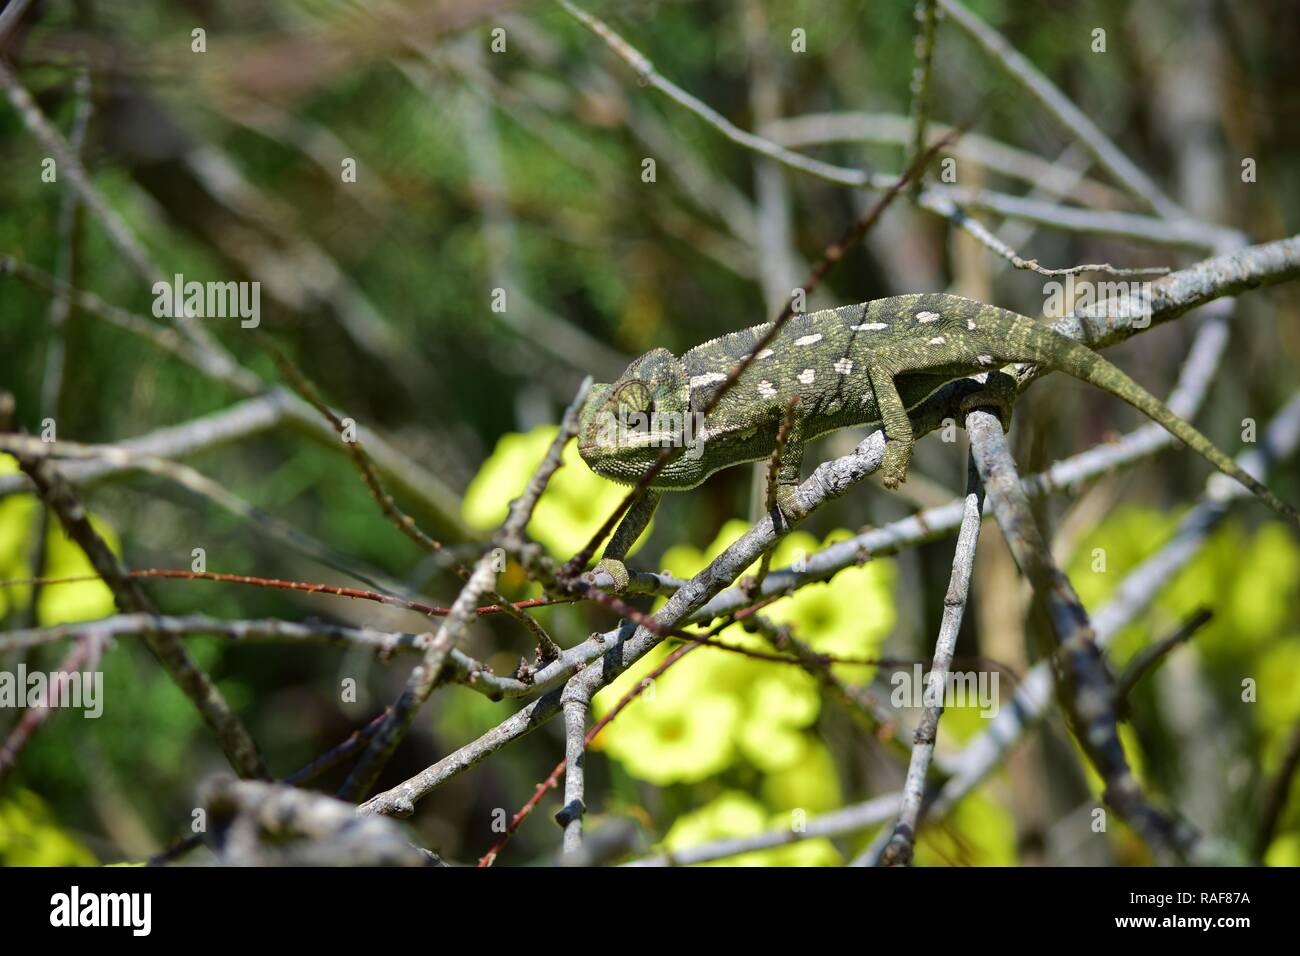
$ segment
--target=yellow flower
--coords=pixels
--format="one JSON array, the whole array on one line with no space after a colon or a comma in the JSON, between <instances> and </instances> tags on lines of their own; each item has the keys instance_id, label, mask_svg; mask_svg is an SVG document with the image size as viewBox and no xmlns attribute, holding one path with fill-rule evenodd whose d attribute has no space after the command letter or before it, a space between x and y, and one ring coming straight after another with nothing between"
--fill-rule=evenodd
<instances>
[{"instance_id":1,"label":"yellow flower","mask_svg":"<svg viewBox=\"0 0 1300 956\"><path fill-rule=\"evenodd\" d=\"M633 702L596 740L633 775L656 784L699 781L728 768L740 757L765 774L783 774L780 790L798 790L791 776L799 772L827 774L834 788L834 766L816 758L823 751L813 729L822 705L817 679L795 665L761 660L713 648L703 648L693 652L656 681L653 700ZM808 586L809 597L786 599L765 610L777 621L788 621L815 650L847 656L874 657L894 622L891 563L883 562L845 571L829 583ZM670 572L685 577L694 575L742 534L748 526L739 520L727 523L706 549L677 545L664 554L663 564ZM638 663L594 699L597 716L603 715L670 653L661 647ZM811 534L797 532L787 537L774 555L774 567L795 561L821 546ZM763 638L736 625L723 631L718 639L735 647L773 651ZM843 668L847 679L865 679L871 668ZM849 533L836 531L825 544Z\"/></svg>"},{"instance_id":2,"label":"yellow flower","mask_svg":"<svg viewBox=\"0 0 1300 956\"><path fill-rule=\"evenodd\" d=\"M0 866L93 866L98 862L91 852L59 827L47 805L32 790L20 789L0 803Z\"/></svg>"},{"instance_id":3,"label":"yellow flower","mask_svg":"<svg viewBox=\"0 0 1300 956\"><path fill-rule=\"evenodd\" d=\"M809 736L799 761L785 768L765 775L762 786L762 795L769 806L792 812L801 812L807 815L826 812L842 806L842 796L837 777L837 770L829 749L820 741Z\"/></svg>"},{"instance_id":4,"label":"yellow flower","mask_svg":"<svg viewBox=\"0 0 1300 956\"><path fill-rule=\"evenodd\" d=\"M689 657L657 679L594 739L593 747L606 750L633 775L656 785L701 781L722 771L732 764L741 704L733 695L718 692L708 681L708 668L689 668ZM671 652L660 646L596 697L596 714L603 715ZM695 651L692 657L707 652Z\"/></svg>"},{"instance_id":5,"label":"yellow flower","mask_svg":"<svg viewBox=\"0 0 1300 956\"><path fill-rule=\"evenodd\" d=\"M629 490L596 475L583 462L574 443L570 442L565 449L562 466L553 476L539 502L528 527L528 533L556 557L567 557L581 548L621 502ZM558 430L556 426L539 426L528 433L508 433L502 436L493 451L467 489L462 505L463 518L473 527L485 530L496 528L506 516L509 503L521 494L544 457Z\"/></svg>"},{"instance_id":6,"label":"yellow flower","mask_svg":"<svg viewBox=\"0 0 1300 956\"><path fill-rule=\"evenodd\" d=\"M36 620L43 626L96 619L112 614L115 608L111 592L101 579L47 586L41 589ZM26 579L32 577L32 541L36 531L39 512L35 501L28 496L12 496L0 503L0 579ZM46 577L82 577L95 575L94 568L80 547L68 538L57 520L51 520L46 540ZM18 585L10 588L0 588L0 616L7 614L11 608L23 608L30 602L31 590L30 585ZM114 553L121 552L115 532L92 514L89 521ZM16 459L0 455L0 475L17 473Z\"/></svg>"}]
</instances>

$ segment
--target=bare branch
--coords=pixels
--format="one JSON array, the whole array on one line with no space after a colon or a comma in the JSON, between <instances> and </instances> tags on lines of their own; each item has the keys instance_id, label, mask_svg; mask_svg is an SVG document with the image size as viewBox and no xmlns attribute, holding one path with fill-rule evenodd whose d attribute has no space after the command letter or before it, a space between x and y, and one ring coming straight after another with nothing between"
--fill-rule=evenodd
<instances>
[{"instance_id":1,"label":"bare branch","mask_svg":"<svg viewBox=\"0 0 1300 956\"><path fill-rule=\"evenodd\" d=\"M968 132L952 145L950 152L959 159L981 166L992 172L1030 184L1057 198L1075 197L1089 207L1112 208L1123 198L1123 193L1111 186L1081 178L1078 173L1062 166L1060 160L1052 160L974 132ZM849 142L870 142L896 144L904 147L913 142L915 126L911 117L885 113L832 112L805 114L771 121L761 127L761 133L779 144L794 148ZM926 129L940 137L950 131L949 125L929 121Z\"/></svg>"},{"instance_id":2,"label":"bare branch","mask_svg":"<svg viewBox=\"0 0 1300 956\"><path fill-rule=\"evenodd\" d=\"M926 707L914 734L914 745L905 781L899 815L881 858L883 865L905 865L910 863L931 761L936 744L939 721L944 710L948 674L966 605L979 537L984 501L984 488L972 455L968 463L968 478L963 517L954 556L941 624L929 673L926 698L937 702Z\"/></svg>"},{"instance_id":3,"label":"bare branch","mask_svg":"<svg viewBox=\"0 0 1300 956\"><path fill-rule=\"evenodd\" d=\"M1128 709L1129 697L1139 681L1169 654L1196 634L1214 616L1210 610L1201 608L1169 635L1142 649L1125 667L1124 671L1116 681L1114 694L1120 715L1124 716Z\"/></svg>"},{"instance_id":4,"label":"bare branch","mask_svg":"<svg viewBox=\"0 0 1300 956\"><path fill-rule=\"evenodd\" d=\"M348 803L319 794L310 793L282 784L219 779L204 786L201 796L211 815L208 837L220 862L231 865L429 866L442 864L434 854L412 845L401 826L390 820L357 818Z\"/></svg>"}]
</instances>

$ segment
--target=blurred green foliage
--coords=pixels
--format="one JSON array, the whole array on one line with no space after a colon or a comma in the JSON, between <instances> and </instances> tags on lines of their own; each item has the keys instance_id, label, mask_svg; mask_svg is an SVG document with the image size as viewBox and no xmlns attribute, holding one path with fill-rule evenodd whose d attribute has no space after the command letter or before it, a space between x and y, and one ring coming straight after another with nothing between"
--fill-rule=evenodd
<instances>
[{"instance_id":1,"label":"blurred green foliage","mask_svg":"<svg viewBox=\"0 0 1300 956\"><path fill-rule=\"evenodd\" d=\"M1245 752L1261 755L1256 767L1245 761L1238 765L1260 778L1273 776L1300 719L1300 628L1293 612L1300 603L1300 545L1281 522L1266 522L1251 531L1232 518L1214 533L1207 545L1156 595L1151 611L1113 637L1109 654L1118 670L1142 648L1170 632L1209 604L1216 613L1176 654L1193 657L1202 664L1198 671L1219 725L1241 739ZM1066 569L1086 607L1095 610L1104 605L1122 579L1174 535L1179 515L1136 506L1123 506L1082 540ZM1176 754L1146 754L1133 726L1146 727L1148 743L1156 743L1167 730L1164 716L1170 703L1162 698L1159 681L1149 674L1136 688L1135 724L1126 726L1125 740L1139 778L1148 785L1170 784L1175 778ZM1274 841L1275 861L1294 851L1300 820L1300 788L1293 788ZM1249 787L1238 791L1238 836L1246 840L1253 816L1247 809L1259 802ZM1090 773L1093 792L1101 794L1100 780Z\"/></svg>"}]
</instances>

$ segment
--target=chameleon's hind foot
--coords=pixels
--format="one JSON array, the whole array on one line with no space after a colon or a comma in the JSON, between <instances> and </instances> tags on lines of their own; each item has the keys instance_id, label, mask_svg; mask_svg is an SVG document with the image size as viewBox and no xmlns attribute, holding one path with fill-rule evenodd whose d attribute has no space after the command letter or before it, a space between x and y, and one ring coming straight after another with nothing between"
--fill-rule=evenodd
<instances>
[{"instance_id":1,"label":"chameleon's hind foot","mask_svg":"<svg viewBox=\"0 0 1300 956\"><path fill-rule=\"evenodd\" d=\"M798 483L793 484L778 484L774 495L776 507L787 524L792 524L796 516L796 509L795 496L798 489Z\"/></svg>"},{"instance_id":2,"label":"chameleon's hind foot","mask_svg":"<svg viewBox=\"0 0 1300 956\"><path fill-rule=\"evenodd\" d=\"M607 575L613 580L613 584L601 589L616 593L626 590L630 581L630 576L625 564L620 560L612 558L603 558L590 573L590 580L594 581L596 575L603 573Z\"/></svg>"},{"instance_id":3,"label":"chameleon's hind foot","mask_svg":"<svg viewBox=\"0 0 1300 956\"><path fill-rule=\"evenodd\" d=\"M775 473L774 503L787 524L793 524L797 518L798 509L795 499L801 480L802 444L796 440L789 440L786 445L783 456Z\"/></svg>"},{"instance_id":4,"label":"chameleon's hind foot","mask_svg":"<svg viewBox=\"0 0 1300 956\"><path fill-rule=\"evenodd\" d=\"M1017 394L1016 382L1009 374L994 371L990 372L983 388L964 397L959 404L963 418L972 411L979 409L991 410L997 413L1004 432L1009 432L1011 426L1012 410Z\"/></svg>"},{"instance_id":5,"label":"chameleon's hind foot","mask_svg":"<svg viewBox=\"0 0 1300 956\"><path fill-rule=\"evenodd\" d=\"M912 454L912 443L895 440L887 440L882 465L882 482L887 489L895 489L906 480L907 472Z\"/></svg>"}]
</instances>

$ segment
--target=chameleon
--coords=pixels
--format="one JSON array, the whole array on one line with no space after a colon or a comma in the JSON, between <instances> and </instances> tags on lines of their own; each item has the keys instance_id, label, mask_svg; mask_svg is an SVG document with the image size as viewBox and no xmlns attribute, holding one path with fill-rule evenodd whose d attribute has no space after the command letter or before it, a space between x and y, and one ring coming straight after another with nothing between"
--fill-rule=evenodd
<instances>
[{"instance_id":1,"label":"chameleon","mask_svg":"<svg viewBox=\"0 0 1300 956\"><path fill-rule=\"evenodd\" d=\"M760 351L706 415L700 416L735 368L761 345L773 325L759 325L716 337L678 356L658 347L635 359L615 383L592 385L578 415L579 454L595 473L622 484L637 485L668 446L686 445L650 483L643 497L623 516L595 570L607 572L620 591L630 580L623 559L650 520L664 492L692 489L718 470L773 457L782 427L787 431L775 475L776 504L785 516L799 482L803 447L817 437L842 428L865 425L882 426L886 441L881 469L884 486L896 489L905 479L915 440L908 412L950 381L990 372L984 387L962 400L962 411L992 406L1007 430L1015 384L996 370L1014 363L1030 363L1081 379L1131 404L1298 527L1300 515L1221 451L1209 439L1095 351L1021 314L955 295L928 293L897 296L792 317Z\"/></svg>"}]
</instances>

